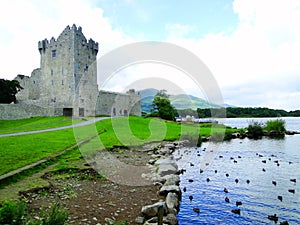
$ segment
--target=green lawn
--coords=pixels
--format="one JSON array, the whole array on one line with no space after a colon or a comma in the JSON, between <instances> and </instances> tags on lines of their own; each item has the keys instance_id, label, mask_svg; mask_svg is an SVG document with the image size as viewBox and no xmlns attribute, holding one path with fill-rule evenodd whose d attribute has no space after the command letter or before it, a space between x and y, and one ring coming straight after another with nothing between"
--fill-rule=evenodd
<instances>
[{"instance_id":1,"label":"green lawn","mask_svg":"<svg viewBox=\"0 0 300 225\"><path fill-rule=\"evenodd\" d=\"M199 135L199 129L202 136L210 136L211 132L211 125L197 125L191 124L183 125L173 122L169 122L157 119L134 117L123 117L121 118L108 119L97 122L96 125L89 125L73 129L69 129L36 134L0 138L0 175L50 156L55 153L59 152L73 145L77 142L92 136L98 135L80 147L81 153L93 153L98 150L115 146L134 146L141 145L147 142L167 140L179 140L181 134L186 135L195 134ZM33 127L39 127L38 119L33 118L27 120L23 128L28 126L32 120ZM224 131L224 126L218 126L213 130L219 132ZM8 125L6 129L10 134L14 128L9 129ZM44 119L41 126L45 126ZM24 124L23 119L19 124ZM55 116L54 121L58 119ZM48 122L52 119L48 118ZM19 126L15 120L17 126Z\"/></svg>"},{"instance_id":2,"label":"green lawn","mask_svg":"<svg viewBox=\"0 0 300 225\"><path fill-rule=\"evenodd\" d=\"M21 132L28 131L41 130L51 128L66 126L71 125L74 123L79 123L84 121L81 119L75 119L72 122L72 118L68 117L64 117L60 116L62 117L37 117L25 119L17 120L0 120L0 134L4 134Z\"/></svg>"}]
</instances>

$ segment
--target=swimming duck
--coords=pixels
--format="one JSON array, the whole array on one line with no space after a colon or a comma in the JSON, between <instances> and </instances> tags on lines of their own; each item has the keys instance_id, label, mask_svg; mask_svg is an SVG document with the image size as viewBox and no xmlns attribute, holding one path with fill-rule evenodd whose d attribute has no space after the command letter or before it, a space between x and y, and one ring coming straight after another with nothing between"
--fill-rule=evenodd
<instances>
[{"instance_id":1,"label":"swimming duck","mask_svg":"<svg viewBox=\"0 0 300 225\"><path fill-rule=\"evenodd\" d=\"M273 221L276 222L278 221L278 217L275 213L274 215L268 215L268 219Z\"/></svg>"}]
</instances>

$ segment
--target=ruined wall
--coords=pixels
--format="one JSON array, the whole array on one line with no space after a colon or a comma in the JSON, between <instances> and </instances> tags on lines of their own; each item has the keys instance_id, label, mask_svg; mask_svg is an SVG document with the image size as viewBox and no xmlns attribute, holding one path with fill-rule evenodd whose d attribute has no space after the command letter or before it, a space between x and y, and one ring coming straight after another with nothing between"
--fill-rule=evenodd
<instances>
[{"instance_id":1,"label":"ruined wall","mask_svg":"<svg viewBox=\"0 0 300 225\"><path fill-rule=\"evenodd\" d=\"M43 116L49 116L53 115L53 111L49 108L44 108L36 105L30 104L0 104L0 116L1 120L12 120L28 118L32 117Z\"/></svg>"},{"instance_id":2,"label":"ruined wall","mask_svg":"<svg viewBox=\"0 0 300 225\"><path fill-rule=\"evenodd\" d=\"M99 115L120 116L125 116L132 115L141 116L141 107L140 102L141 98L139 94L135 94L131 92L129 92L126 94L104 91L100 91L98 96L96 110L96 114Z\"/></svg>"},{"instance_id":3,"label":"ruined wall","mask_svg":"<svg viewBox=\"0 0 300 225\"><path fill-rule=\"evenodd\" d=\"M23 88L21 91L17 93L16 97L18 101L31 100L35 100L40 99L41 79L41 70L40 68L36 68L38 69L33 70L30 77L29 76L21 75L16 75L18 76L14 79L17 80L18 80L20 84Z\"/></svg>"}]
</instances>

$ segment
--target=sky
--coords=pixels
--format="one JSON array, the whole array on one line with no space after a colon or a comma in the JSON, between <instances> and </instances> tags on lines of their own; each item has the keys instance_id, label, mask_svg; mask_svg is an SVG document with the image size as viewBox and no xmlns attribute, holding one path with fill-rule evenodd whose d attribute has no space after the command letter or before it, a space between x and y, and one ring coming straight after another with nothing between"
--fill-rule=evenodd
<instances>
[{"instance_id":1,"label":"sky","mask_svg":"<svg viewBox=\"0 0 300 225\"><path fill-rule=\"evenodd\" d=\"M75 24L82 27L83 32L87 39L92 38L99 43L99 58L113 50L124 45L142 41L161 41L177 45L195 54L209 69L216 80L223 97L225 103L236 106L246 107L266 107L278 109L293 110L300 109L300 51L300 0L190 0L186 1L180 0L56 0L49 1L29 0L0 0L0 56L1 60L0 73L0 78L13 79L18 74L30 75L32 70L39 67L40 57L37 47L38 40L57 38L66 26ZM172 66L154 63L141 63L137 65L129 66L118 72L102 88L114 91L123 91L129 87L142 88L152 87L161 89L165 87L170 93L178 91L205 98L205 94L189 76Z\"/></svg>"}]
</instances>

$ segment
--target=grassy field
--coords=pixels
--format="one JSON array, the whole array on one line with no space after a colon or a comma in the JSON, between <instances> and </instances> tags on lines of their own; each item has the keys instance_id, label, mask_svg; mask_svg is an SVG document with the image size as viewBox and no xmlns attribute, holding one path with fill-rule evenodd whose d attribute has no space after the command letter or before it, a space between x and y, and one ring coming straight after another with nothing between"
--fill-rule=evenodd
<instances>
[{"instance_id":1,"label":"grassy field","mask_svg":"<svg viewBox=\"0 0 300 225\"><path fill-rule=\"evenodd\" d=\"M94 153L95 151L116 146L134 146L141 145L148 142L167 140L179 140L181 135L190 135L195 134L199 135L199 129L202 136L211 136L211 125L201 125L187 124L183 125L173 122L162 121L164 120L136 117L123 117L121 118L108 119L97 122L96 125L89 125L73 129L69 129L44 133L0 138L0 175L50 156L67 148L86 138L96 135L97 136L81 146L80 147L81 153ZM51 121L51 118L43 119L41 124L38 123L38 118L27 119L25 124L24 120L20 120L20 125L15 121L15 126L6 126L5 130L10 134L16 127L32 129L29 124L36 128L48 126L51 122L47 123L46 121ZM59 123L68 123L67 119L57 118L55 117L52 124ZM217 126L213 132L224 132L224 126ZM77 150L76 152L77 156L72 155L72 158L77 158L81 156ZM236 132L234 129L229 132Z\"/></svg>"},{"instance_id":2,"label":"grassy field","mask_svg":"<svg viewBox=\"0 0 300 225\"><path fill-rule=\"evenodd\" d=\"M72 118L68 117L36 117L32 118L17 120L0 120L0 134L4 134L21 132L28 131L41 130L51 128L66 126L71 125L75 123L79 123L84 121L81 119L74 119L72 122Z\"/></svg>"}]
</instances>

